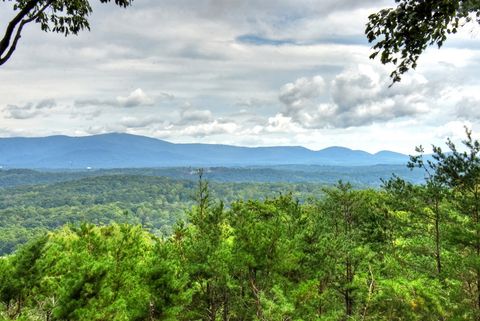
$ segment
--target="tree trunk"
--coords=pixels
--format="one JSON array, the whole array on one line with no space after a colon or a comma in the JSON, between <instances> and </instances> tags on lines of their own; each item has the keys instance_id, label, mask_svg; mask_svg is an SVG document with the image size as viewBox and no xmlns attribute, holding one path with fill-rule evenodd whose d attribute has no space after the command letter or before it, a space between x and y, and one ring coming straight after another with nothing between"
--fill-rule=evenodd
<instances>
[{"instance_id":1,"label":"tree trunk","mask_svg":"<svg viewBox=\"0 0 480 321\"><path fill-rule=\"evenodd\" d=\"M347 286L345 290L345 296L344 294L345 302L345 312L347 317L353 315L353 300L352 291L350 287L352 282L353 282L353 274L351 261L349 256L348 255L346 262L346 276Z\"/></svg>"},{"instance_id":2,"label":"tree trunk","mask_svg":"<svg viewBox=\"0 0 480 321\"><path fill-rule=\"evenodd\" d=\"M228 321L229 319L229 300L228 296L227 289L224 289L223 300L223 321Z\"/></svg>"},{"instance_id":3,"label":"tree trunk","mask_svg":"<svg viewBox=\"0 0 480 321\"><path fill-rule=\"evenodd\" d=\"M434 206L435 212L435 247L436 245L435 254L436 258L437 274L440 278L442 273L441 254L440 233L440 217L439 206L439 202L437 198L436 197L434 202L435 202Z\"/></svg>"},{"instance_id":4,"label":"tree trunk","mask_svg":"<svg viewBox=\"0 0 480 321\"><path fill-rule=\"evenodd\" d=\"M480 258L480 232L479 225L480 221L479 212L479 197L477 188L475 185L474 192L474 199L473 218L475 225L475 248L477 259ZM477 290L476 288L477 293L476 302L476 321L480 321L480 268L476 266L476 282Z\"/></svg>"},{"instance_id":5,"label":"tree trunk","mask_svg":"<svg viewBox=\"0 0 480 321\"><path fill-rule=\"evenodd\" d=\"M207 320L210 321L215 321L216 319L217 310L216 305L214 291L211 286L209 281L208 283L207 281L207 307L208 305L207 312Z\"/></svg>"},{"instance_id":6,"label":"tree trunk","mask_svg":"<svg viewBox=\"0 0 480 321\"><path fill-rule=\"evenodd\" d=\"M251 268L249 270L249 276L251 289L255 299L256 309L256 315L258 320L263 320L263 310L261 305L260 296L260 291L257 286L256 283L256 270Z\"/></svg>"}]
</instances>

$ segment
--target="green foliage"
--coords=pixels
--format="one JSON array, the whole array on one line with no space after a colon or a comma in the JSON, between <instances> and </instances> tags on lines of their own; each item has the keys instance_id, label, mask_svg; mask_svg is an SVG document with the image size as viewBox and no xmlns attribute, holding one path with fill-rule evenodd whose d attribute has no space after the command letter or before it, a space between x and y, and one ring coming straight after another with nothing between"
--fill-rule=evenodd
<instances>
[{"instance_id":1,"label":"green foliage","mask_svg":"<svg viewBox=\"0 0 480 321\"><path fill-rule=\"evenodd\" d=\"M369 16L369 21L365 32L369 41L374 43L373 48L374 52L369 58L374 58L378 56L383 64L392 63L396 69L390 74L393 82L401 81L401 76L410 69L415 69L419 58L429 45L436 45L440 48L447 39L448 35L456 33L461 27L475 18L478 23L480 15L480 2L475 0L394 0L398 5L394 8L387 8Z\"/></svg>"},{"instance_id":2,"label":"green foliage","mask_svg":"<svg viewBox=\"0 0 480 321\"><path fill-rule=\"evenodd\" d=\"M343 183L325 190L323 198L302 204L289 194L263 200L236 201L229 208L211 198L207 184L199 182L196 205L187 214L189 224L179 221L170 237L157 238L139 225L117 224L102 226L85 224L75 227L66 226L28 243L12 255L0 259L0 315L7 319L39 320L332 320L468 320L472 316L464 287L469 277L469 263L457 264L464 255L451 240L442 247L445 268L441 280L436 275L434 243L429 233L432 223L423 213L423 187L414 187L396 182L401 189L389 187L384 190L355 190ZM445 212L452 219L458 215L457 210L444 206ZM397 197L406 190L409 202L398 202Z\"/></svg>"},{"instance_id":3,"label":"green foliage","mask_svg":"<svg viewBox=\"0 0 480 321\"><path fill-rule=\"evenodd\" d=\"M78 208L94 204L96 197L118 202L108 188L129 189L133 192L125 194L126 204L143 199L138 195L169 198L188 186L194 201L182 220L178 220L166 235L154 234L152 228L139 224L135 215L118 223L99 220L97 225L90 223L67 225L34 238L11 254L0 258L0 320L155 320L204 321L349 320L353 321L382 320L479 320L480 241L479 234L480 184L479 145L468 130L463 153L449 141L450 153L444 153L436 147L432 162L425 161L422 155L412 157L411 167L420 167L426 172L424 185L414 185L396 177L384 182L382 189L355 189L349 184L340 182L334 186L322 189L320 196L300 201L291 193L256 199L239 199L226 206L214 189L231 185L208 184L201 177L198 183L163 180L165 191L155 184L156 178L143 178L136 183L132 177L112 176L56 185L13 190L2 196L6 205L15 198L30 202L30 207L38 206L25 192L36 196L39 203L48 200L41 188L52 189L78 203ZM240 196L252 191L239 189ZM62 200L52 198L53 205Z\"/></svg>"},{"instance_id":4,"label":"green foliage","mask_svg":"<svg viewBox=\"0 0 480 321\"><path fill-rule=\"evenodd\" d=\"M42 316L57 320L144 320L149 313L150 292L145 286L153 255L154 241L151 235L138 226L112 224L101 228L88 224L84 224L74 229L66 227L53 234L50 234L24 246L14 256L3 258L1 268L9 274L7 283L2 286L1 297L5 307L5 314L11 317L20 317L31 319Z\"/></svg>"},{"instance_id":5,"label":"green foliage","mask_svg":"<svg viewBox=\"0 0 480 321\"><path fill-rule=\"evenodd\" d=\"M22 186L0 189L0 255L13 252L16 247L30 239L47 231L56 229L66 224L77 224L84 221L100 225L109 224L113 222L139 224L157 236L171 235L173 227L177 221L186 219L185 211L195 203L196 183L191 180L174 180L163 177L109 174L109 175L82 178L83 173L79 179L46 185ZM238 199L255 199L278 195L282 192L290 190L300 199L304 200L322 193L321 185L302 183L295 184L275 183L220 183L210 182L211 196L220 198L228 204ZM36 172L21 172L21 175L36 176ZM8 170L6 178L11 179L12 175Z\"/></svg>"}]
</instances>

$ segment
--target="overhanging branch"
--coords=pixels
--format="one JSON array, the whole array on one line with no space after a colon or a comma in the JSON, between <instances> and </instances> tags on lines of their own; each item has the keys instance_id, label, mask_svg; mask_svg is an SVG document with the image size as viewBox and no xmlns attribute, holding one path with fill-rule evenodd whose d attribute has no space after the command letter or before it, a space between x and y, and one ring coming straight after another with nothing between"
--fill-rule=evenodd
<instances>
[{"instance_id":1,"label":"overhanging branch","mask_svg":"<svg viewBox=\"0 0 480 321\"><path fill-rule=\"evenodd\" d=\"M55 0L48 0L45 5L38 10L34 15L27 19L22 19L27 16L29 12L35 8L40 0L31 0L27 5L9 24L6 33L4 37L0 42L0 65L3 65L11 56L15 50L18 42L21 37L21 33L24 25L29 23L37 19ZM10 41L13 35L14 30L18 24L18 27L14 37L13 41L10 46ZM29 6L33 2L33 7Z\"/></svg>"},{"instance_id":2,"label":"overhanging branch","mask_svg":"<svg viewBox=\"0 0 480 321\"><path fill-rule=\"evenodd\" d=\"M10 41L18 24L36 7L40 0L30 0L25 6L9 23L6 30L4 37L0 41L0 56L7 50L10 44Z\"/></svg>"}]
</instances>

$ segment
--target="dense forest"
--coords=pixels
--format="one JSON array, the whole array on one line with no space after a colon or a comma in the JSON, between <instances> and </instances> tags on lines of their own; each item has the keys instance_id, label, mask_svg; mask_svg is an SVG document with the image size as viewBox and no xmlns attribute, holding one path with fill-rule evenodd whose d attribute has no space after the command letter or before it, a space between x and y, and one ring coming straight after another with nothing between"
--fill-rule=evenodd
<instances>
[{"instance_id":1,"label":"dense forest","mask_svg":"<svg viewBox=\"0 0 480 321\"><path fill-rule=\"evenodd\" d=\"M171 235L173 227L177 221L186 219L186 210L190 209L195 202L196 181L152 176L116 174L88 177L59 183L35 185L24 185L0 190L0 255L10 253L19 245L36 236L68 224L83 222L103 225L115 222L137 224L156 236L166 236ZM210 187L213 198L221 199L227 206L236 200L261 199L291 192L300 201L316 197L322 193L322 185L311 183L245 183L211 182Z\"/></svg>"},{"instance_id":2,"label":"dense forest","mask_svg":"<svg viewBox=\"0 0 480 321\"><path fill-rule=\"evenodd\" d=\"M310 192L312 197L301 197L279 191L257 198L261 186L272 192L272 185L248 185L244 192L236 184L222 186L223 194L201 177L197 182L141 177L137 182L127 175L88 178L89 185L78 181L43 186L17 187L2 195L2 226L14 227L15 220L27 231L31 226L43 231L12 253L0 259L0 317L6 320L302 320L480 320L480 144L468 135L460 152L450 141L448 154L435 147L433 158L412 157L409 166L425 172L425 184L413 184L396 176L384 181L380 189L356 189L342 181L331 187L305 185L304 192ZM142 214L182 200L186 187L195 193L181 219L174 220L173 212L181 209L167 207L162 215ZM171 226L171 230L159 232L151 227L162 220ZM99 218L88 213L108 213L107 209L93 210L99 204L113 207L111 213ZM23 218L8 211L17 203L26 211ZM148 205L136 203L139 199L157 200ZM136 204L126 212L122 204Z\"/></svg>"}]
</instances>

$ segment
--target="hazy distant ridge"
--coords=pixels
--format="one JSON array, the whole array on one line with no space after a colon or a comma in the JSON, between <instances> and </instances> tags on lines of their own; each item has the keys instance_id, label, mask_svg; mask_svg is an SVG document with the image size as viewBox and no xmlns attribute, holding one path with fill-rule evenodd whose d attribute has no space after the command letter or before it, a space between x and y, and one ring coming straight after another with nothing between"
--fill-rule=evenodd
<instances>
[{"instance_id":1,"label":"hazy distant ridge","mask_svg":"<svg viewBox=\"0 0 480 321\"><path fill-rule=\"evenodd\" d=\"M313 151L303 147L294 146L290 147L259 147L255 148L208 144L176 144L152 138L127 134L120 134L114 133L81 137L55 136L32 138L19 137L15 138L0 138L0 165L7 168L19 168L80 169L88 167L97 168L165 167L170 166L241 166L264 165L299 164L310 165L338 165L347 166L389 164L405 164L408 159L407 155L389 151L384 151L374 154L342 147L331 147L318 151Z\"/></svg>"}]
</instances>

